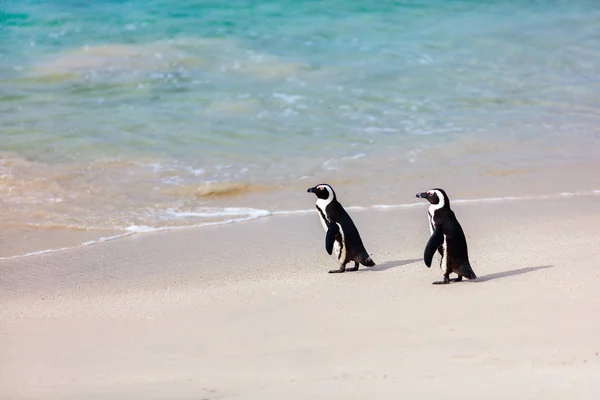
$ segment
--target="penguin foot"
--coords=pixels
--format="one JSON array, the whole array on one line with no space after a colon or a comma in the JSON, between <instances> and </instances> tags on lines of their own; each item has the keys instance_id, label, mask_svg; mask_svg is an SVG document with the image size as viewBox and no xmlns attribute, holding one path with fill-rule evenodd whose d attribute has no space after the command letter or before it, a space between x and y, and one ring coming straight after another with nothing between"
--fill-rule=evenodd
<instances>
[{"instance_id":1,"label":"penguin foot","mask_svg":"<svg viewBox=\"0 0 600 400\"><path fill-rule=\"evenodd\" d=\"M459 275L457 278L450 279L450 282L461 282L462 280L462 276Z\"/></svg>"},{"instance_id":2,"label":"penguin foot","mask_svg":"<svg viewBox=\"0 0 600 400\"><path fill-rule=\"evenodd\" d=\"M330 273L343 273L347 270L343 269L336 269L338 270L333 270L327 271Z\"/></svg>"},{"instance_id":3,"label":"penguin foot","mask_svg":"<svg viewBox=\"0 0 600 400\"><path fill-rule=\"evenodd\" d=\"M431 284L435 284L433 285L449 284L450 283L450 279L449 278L445 276L443 281L436 281Z\"/></svg>"}]
</instances>

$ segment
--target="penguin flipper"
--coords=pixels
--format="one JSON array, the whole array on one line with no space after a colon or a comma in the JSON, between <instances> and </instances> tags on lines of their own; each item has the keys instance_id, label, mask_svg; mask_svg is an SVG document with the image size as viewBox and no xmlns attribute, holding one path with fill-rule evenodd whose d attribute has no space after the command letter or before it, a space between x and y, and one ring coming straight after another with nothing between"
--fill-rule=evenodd
<instances>
[{"instance_id":1,"label":"penguin flipper","mask_svg":"<svg viewBox=\"0 0 600 400\"><path fill-rule=\"evenodd\" d=\"M326 235L326 241L325 246L328 253L330 255L332 254L334 242L336 237L339 232L339 228L337 224L333 221L331 221L328 228Z\"/></svg>"},{"instance_id":2,"label":"penguin flipper","mask_svg":"<svg viewBox=\"0 0 600 400\"><path fill-rule=\"evenodd\" d=\"M442 245L444 240L443 238L443 234L440 229L436 228L429 239L425 248L424 253L424 261L427 267L431 267L432 259L434 255L438 248Z\"/></svg>"}]
</instances>

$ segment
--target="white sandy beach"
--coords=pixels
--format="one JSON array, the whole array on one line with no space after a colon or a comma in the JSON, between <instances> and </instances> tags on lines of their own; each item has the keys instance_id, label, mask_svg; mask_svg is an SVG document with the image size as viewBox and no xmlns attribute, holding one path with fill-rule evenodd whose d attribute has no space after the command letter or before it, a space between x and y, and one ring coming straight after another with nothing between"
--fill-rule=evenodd
<instances>
[{"instance_id":1,"label":"white sandy beach","mask_svg":"<svg viewBox=\"0 0 600 400\"><path fill-rule=\"evenodd\" d=\"M600 400L600 2L587 0L517 1L194 1L35 1L0 2L0 400L310 400L385 399L414 400ZM436 187L445 189L466 236L476 280L432 286L443 277L437 254L430 269L424 265L423 252L430 235L426 201L414 195ZM328 182L355 222L376 266L342 274L327 274L340 266L325 250L325 237L309 187Z\"/></svg>"},{"instance_id":2,"label":"white sandy beach","mask_svg":"<svg viewBox=\"0 0 600 400\"><path fill-rule=\"evenodd\" d=\"M86 248L1 262L1 294L0 398L13 399L303 399L425 398L468 399L596 399L600 393L600 289L600 232L600 198L599 194L536 201L524 200L453 205L466 233L477 280L437 287L430 283L441 278L440 268L427 269L420 258L428 235L425 206L385 210L350 211L377 266L352 273L331 275L326 272L337 264L324 250L324 235L316 215L277 216L244 223L135 236Z\"/></svg>"}]
</instances>

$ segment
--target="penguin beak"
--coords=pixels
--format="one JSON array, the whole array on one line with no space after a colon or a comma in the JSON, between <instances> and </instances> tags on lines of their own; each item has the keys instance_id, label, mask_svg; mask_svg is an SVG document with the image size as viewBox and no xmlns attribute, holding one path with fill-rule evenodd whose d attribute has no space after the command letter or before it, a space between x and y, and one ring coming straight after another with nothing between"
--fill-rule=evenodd
<instances>
[{"instance_id":1,"label":"penguin beak","mask_svg":"<svg viewBox=\"0 0 600 400\"><path fill-rule=\"evenodd\" d=\"M427 198L427 192L420 192L422 193L417 193L416 196L418 198Z\"/></svg>"},{"instance_id":2,"label":"penguin beak","mask_svg":"<svg viewBox=\"0 0 600 400\"><path fill-rule=\"evenodd\" d=\"M314 193L315 189L315 187L310 187L312 188L308 188L307 191L309 193Z\"/></svg>"}]
</instances>

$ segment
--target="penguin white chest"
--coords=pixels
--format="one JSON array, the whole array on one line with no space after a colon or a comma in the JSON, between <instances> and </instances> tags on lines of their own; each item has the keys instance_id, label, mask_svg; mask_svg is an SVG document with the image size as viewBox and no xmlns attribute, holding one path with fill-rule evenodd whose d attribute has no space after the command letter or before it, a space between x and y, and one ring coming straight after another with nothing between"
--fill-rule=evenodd
<instances>
[{"instance_id":1,"label":"penguin white chest","mask_svg":"<svg viewBox=\"0 0 600 400\"><path fill-rule=\"evenodd\" d=\"M341 237L341 240L335 240L334 245L334 251L336 255L336 258L340 261L344 261L344 260L346 256L346 247L344 244L344 233L342 228L340 224L336 224L338 225Z\"/></svg>"},{"instance_id":2,"label":"penguin white chest","mask_svg":"<svg viewBox=\"0 0 600 400\"><path fill-rule=\"evenodd\" d=\"M441 251L440 268L444 271L446 271L448 267L447 248L447 239L445 233L443 236L442 253ZM435 205L431 205L428 210L428 219L430 234L432 234L435 228L434 219L434 214L437 209Z\"/></svg>"},{"instance_id":3,"label":"penguin white chest","mask_svg":"<svg viewBox=\"0 0 600 400\"><path fill-rule=\"evenodd\" d=\"M342 226L338 223L335 224L338 226L341 238L341 241L337 240L334 241L333 249L337 259L341 261L345 260L346 254L346 249L344 243L343 244L345 235ZM325 210L320 207L317 202L317 207L319 215L319 218L321 222L325 232L328 232L330 220L327 217Z\"/></svg>"},{"instance_id":4,"label":"penguin white chest","mask_svg":"<svg viewBox=\"0 0 600 400\"><path fill-rule=\"evenodd\" d=\"M318 211L320 219L320 220L325 231L327 232L329 228L329 222L330 222L327 216L326 208L332 200L328 200L318 199L316 202L316 207Z\"/></svg>"},{"instance_id":5,"label":"penguin white chest","mask_svg":"<svg viewBox=\"0 0 600 400\"><path fill-rule=\"evenodd\" d=\"M433 234L434 227L433 216L433 211L430 206L428 213L428 224L429 226L430 234Z\"/></svg>"},{"instance_id":6,"label":"penguin white chest","mask_svg":"<svg viewBox=\"0 0 600 400\"><path fill-rule=\"evenodd\" d=\"M444 272L448 270L448 263L447 250L448 252L447 245L447 238L445 234L442 236L444 237L443 246L440 264L440 267Z\"/></svg>"},{"instance_id":7,"label":"penguin white chest","mask_svg":"<svg viewBox=\"0 0 600 400\"><path fill-rule=\"evenodd\" d=\"M326 215L325 211L319 208L318 207L319 218L324 230L327 232L328 231L329 221L326 216Z\"/></svg>"}]
</instances>

